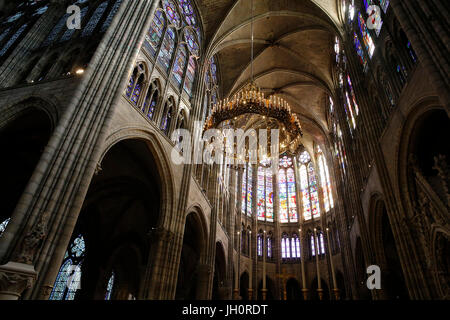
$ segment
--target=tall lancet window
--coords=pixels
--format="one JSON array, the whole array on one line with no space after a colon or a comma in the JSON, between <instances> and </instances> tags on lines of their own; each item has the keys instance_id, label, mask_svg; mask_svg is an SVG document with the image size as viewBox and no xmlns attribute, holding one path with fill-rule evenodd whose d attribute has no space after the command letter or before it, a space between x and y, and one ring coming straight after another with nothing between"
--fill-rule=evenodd
<instances>
[{"instance_id":1,"label":"tall lancet window","mask_svg":"<svg viewBox=\"0 0 450 320\"><path fill-rule=\"evenodd\" d=\"M358 17L359 19L358 21L361 34L363 41L365 45L366 52L367 52L370 59L373 55L375 50L375 46L371 36L367 27L364 19L361 14L362 13L358 13Z\"/></svg>"},{"instance_id":2,"label":"tall lancet window","mask_svg":"<svg viewBox=\"0 0 450 320\"><path fill-rule=\"evenodd\" d=\"M104 13L108 5L108 1L105 1L99 5L91 17L89 21L83 31L82 36L83 37L87 37L91 35L95 29L100 20Z\"/></svg>"},{"instance_id":3,"label":"tall lancet window","mask_svg":"<svg viewBox=\"0 0 450 320\"><path fill-rule=\"evenodd\" d=\"M17 40L22 34L25 30L27 28L28 24L23 24L12 36L9 40L0 51L0 56L3 56Z\"/></svg>"},{"instance_id":4,"label":"tall lancet window","mask_svg":"<svg viewBox=\"0 0 450 320\"><path fill-rule=\"evenodd\" d=\"M10 221L10 218L7 218L7 219L1 222L0 225L0 237L1 237Z\"/></svg>"},{"instance_id":5,"label":"tall lancet window","mask_svg":"<svg viewBox=\"0 0 450 320\"><path fill-rule=\"evenodd\" d=\"M320 147L317 147L317 157L319 168L320 176L320 180L323 193L324 205L325 211L327 212L334 207L334 202L332 192L329 172L326 160Z\"/></svg>"},{"instance_id":6,"label":"tall lancet window","mask_svg":"<svg viewBox=\"0 0 450 320\"><path fill-rule=\"evenodd\" d=\"M105 296L105 300L111 300L113 292L115 279L115 274L113 270L107 284Z\"/></svg>"},{"instance_id":7,"label":"tall lancet window","mask_svg":"<svg viewBox=\"0 0 450 320\"><path fill-rule=\"evenodd\" d=\"M308 152L304 151L299 158L300 166L299 170L303 203L303 216L306 221L311 219L320 217L320 208L318 196L318 192L316 175L314 165Z\"/></svg>"},{"instance_id":8,"label":"tall lancet window","mask_svg":"<svg viewBox=\"0 0 450 320\"><path fill-rule=\"evenodd\" d=\"M78 235L70 244L68 249L65 254L64 259L57 276L49 300L75 300L76 291L80 289L81 275L81 267L85 257L85 242L82 235Z\"/></svg>"},{"instance_id":9,"label":"tall lancet window","mask_svg":"<svg viewBox=\"0 0 450 320\"><path fill-rule=\"evenodd\" d=\"M251 164L246 164L244 170L242 180L242 204L241 211L243 215L251 216L252 214L252 168Z\"/></svg>"},{"instance_id":10,"label":"tall lancet window","mask_svg":"<svg viewBox=\"0 0 450 320\"><path fill-rule=\"evenodd\" d=\"M287 156L283 156L280 160L280 166L278 174L279 198L280 201L279 208L280 223L298 222L298 217L296 199L296 190L295 175L294 171L292 158Z\"/></svg>"},{"instance_id":11,"label":"tall lancet window","mask_svg":"<svg viewBox=\"0 0 450 320\"><path fill-rule=\"evenodd\" d=\"M101 29L101 32L105 32L109 27L111 24L114 17L118 11L123 0L116 0L113 7L111 8L110 12L104 22Z\"/></svg>"},{"instance_id":12,"label":"tall lancet window","mask_svg":"<svg viewBox=\"0 0 450 320\"><path fill-rule=\"evenodd\" d=\"M257 186L257 210L258 220L265 221L273 222L273 193L272 176L272 172L271 168L261 165L258 167Z\"/></svg>"}]
</instances>

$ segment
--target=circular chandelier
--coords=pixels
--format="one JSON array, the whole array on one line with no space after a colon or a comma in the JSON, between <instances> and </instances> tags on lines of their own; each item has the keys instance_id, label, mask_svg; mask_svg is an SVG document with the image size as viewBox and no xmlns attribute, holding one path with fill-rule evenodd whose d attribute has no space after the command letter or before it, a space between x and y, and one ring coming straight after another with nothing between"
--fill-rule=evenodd
<instances>
[{"instance_id":1,"label":"circular chandelier","mask_svg":"<svg viewBox=\"0 0 450 320\"><path fill-rule=\"evenodd\" d=\"M261 117L266 123L266 128L277 129L281 129L282 133L279 143L279 152L282 153L289 151L295 153L301 145L301 138L303 134L301 126L296 114L293 113L288 103L282 98L272 95L267 98L253 80L254 41L253 28L253 0L252 0L251 11L251 81L245 86L230 98L225 98L212 106L211 114L206 120L203 131L219 127L226 122L230 122L239 123L238 119L244 117L251 115L256 115ZM276 128L273 127L273 122L277 123Z\"/></svg>"},{"instance_id":2,"label":"circular chandelier","mask_svg":"<svg viewBox=\"0 0 450 320\"><path fill-rule=\"evenodd\" d=\"M282 128L287 131L286 138L280 144L281 146L280 151L286 149L296 150L300 143L300 139L303 135L300 123L296 114L292 113L290 106L285 100L279 97L273 96L266 98L263 92L258 88L254 82L250 82L245 87L230 98L224 99L213 105L211 114L206 121L204 127L204 131L218 127L222 122L234 119L246 114L256 114L266 118L271 118L276 120L280 123Z\"/></svg>"}]
</instances>

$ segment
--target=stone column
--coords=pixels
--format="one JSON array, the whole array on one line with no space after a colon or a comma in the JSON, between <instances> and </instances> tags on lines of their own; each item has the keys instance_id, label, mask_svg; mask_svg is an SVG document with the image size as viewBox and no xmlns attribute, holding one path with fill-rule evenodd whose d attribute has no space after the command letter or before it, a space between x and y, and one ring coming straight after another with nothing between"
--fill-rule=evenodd
<instances>
[{"instance_id":1,"label":"stone column","mask_svg":"<svg viewBox=\"0 0 450 320\"><path fill-rule=\"evenodd\" d=\"M22 263L10 262L5 265L0 266L0 300L17 300L20 298L23 291L31 287L36 279L37 274L32 265Z\"/></svg>"},{"instance_id":2,"label":"stone column","mask_svg":"<svg viewBox=\"0 0 450 320\"><path fill-rule=\"evenodd\" d=\"M450 115L450 100L449 79L450 67L448 63L447 56L450 42L448 32L442 22L447 20L446 14L448 3L444 0L424 1L412 0L407 2L399 0L391 0L390 2L395 14L418 56L420 62L428 72L437 95L439 96L441 104L446 108L448 114Z\"/></svg>"},{"instance_id":3,"label":"stone column","mask_svg":"<svg viewBox=\"0 0 450 320\"><path fill-rule=\"evenodd\" d=\"M68 105L51 138L32 177L13 214L12 222L0 245L0 256L10 261L32 265L40 275L37 284L39 288L47 288L53 285L76 222L91 180L96 168L103 149L102 145L115 108L126 86L129 74L151 21L151 17L156 7L156 1L127 1L123 2L111 26L101 41L86 72L83 76L73 97ZM35 289L32 296L46 299L45 295L39 295ZM21 229L17 221L25 221Z\"/></svg>"}]
</instances>

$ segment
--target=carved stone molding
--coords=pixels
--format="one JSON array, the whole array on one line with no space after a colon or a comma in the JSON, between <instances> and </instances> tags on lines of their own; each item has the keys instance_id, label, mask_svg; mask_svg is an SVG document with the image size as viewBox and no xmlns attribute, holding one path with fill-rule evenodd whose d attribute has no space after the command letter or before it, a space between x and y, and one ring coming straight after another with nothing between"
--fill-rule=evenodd
<instances>
[{"instance_id":1,"label":"carved stone molding","mask_svg":"<svg viewBox=\"0 0 450 320\"><path fill-rule=\"evenodd\" d=\"M37 277L37 274L32 265L14 262L10 262L0 266L0 300L18 300L24 291L32 286Z\"/></svg>"},{"instance_id":2,"label":"carved stone molding","mask_svg":"<svg viewBox=\"0 0 450 320\"><path fill-rule=\"evenodd\" d=\"M39 220L23 238L13 256L12 260L17 262L31 265L45 238L47 234L47 228L48 214L45 213L40 216Z\"/></svg>"}]
</instances>

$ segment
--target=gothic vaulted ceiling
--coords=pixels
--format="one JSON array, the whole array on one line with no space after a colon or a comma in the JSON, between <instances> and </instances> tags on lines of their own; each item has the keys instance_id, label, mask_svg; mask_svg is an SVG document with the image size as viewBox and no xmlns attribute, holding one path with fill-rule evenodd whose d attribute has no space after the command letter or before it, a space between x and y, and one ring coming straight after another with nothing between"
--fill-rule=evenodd
<instances>
[{"instance_id":1,"label":"gothic vaulted ceiling","mask_svg":"<svg viewBox=\"0 0 450 320\"><path fill-rule=\"evenodd\" d=\"M256 83L267 94L275 93L288 101L294 111L299 115L305 135L304 139L306 144L314 139L322 142L327 131L325 110L329 94L333 88L332 65L334 57L333 47L335 36L339 31L338 6L339 0L254 0L254 59L253 72ZM250 59L251 55L251 0L197 0L201 12L206 38L209 44L208 56L217 55L221 75L222 93L224 97L237 91L251 79Z\"/></svg>"}]
</instances>

